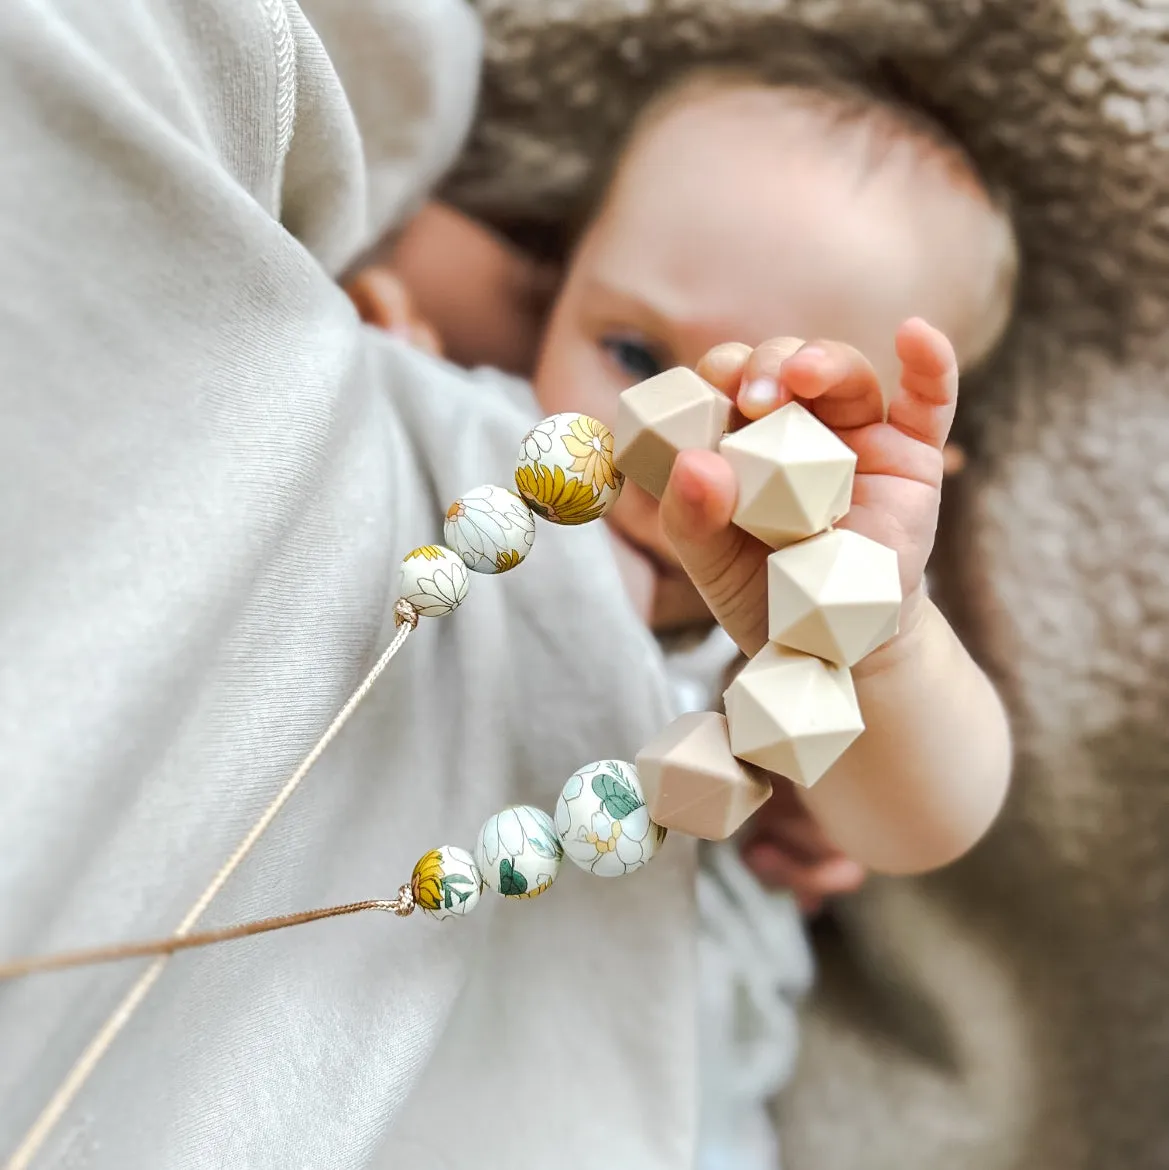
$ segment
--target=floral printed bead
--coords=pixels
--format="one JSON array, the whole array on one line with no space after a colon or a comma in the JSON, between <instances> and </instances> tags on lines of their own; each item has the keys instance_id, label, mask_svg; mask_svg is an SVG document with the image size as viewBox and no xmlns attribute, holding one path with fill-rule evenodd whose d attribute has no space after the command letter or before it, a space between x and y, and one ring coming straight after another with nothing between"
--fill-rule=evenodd
<instances>
[{"instance_id":1,"label":"floral printed bead","mask_svg":"<svg viewBox=\"0 0 1169 1170\"><path fill-rule=\"evenodd\" d=\"M452 504L446 515L443 535L448 546L461 556L467 567L473 571L492 574L505 572L521 563L532 549L536 525L532 510L516 494L501 487L485 485L466 493Z\"/></svg>"},{"instance_id":2,"label":"floral printed bead","mask_svg":"<svg viewBox=\"0 0 1169 1170\"><path fill-rule=\"evenodd\" d=\"M469 572L462 558L450 550L441 546L432 545L419 547L408 554L402 562L400 573L400 596L414 606L419 615L427 617L444 616L457 608L465 598L469 582Z\"/></svg>"},{"instance_id":3,"label":"floral printed bead","mask_svg":"<svg viewBox=\"0 0 1169 1170\"><path fill-rule=\"evenodd\" d=\"M563 850L552 820L543 810L529 806L512 806L489 818L481 829L475 851L475 859L488 886L507 898L533 898L547 890L556 878L563 856Z\"/></svg>"},{"instance_id":4,"label":"floral printed bead","mask_svg":"<svg viewBox=\"0 0 1169 1170\"><path fill-rule=\"evenodd\" d=\"M651 820L634 765L622 761L606 760L590 764L578 770L565 785L557 802L555 816L556 828L568 856L574 863L598 876L621 876L641 867L654 857L666 836L666 830Z\"/></svg>"},{"instance_id":5,"label":"floral printed bead","mask_svg":"<svg viewBox=\"0 0 1169 1170\"><path fill-rule=\"evenodd\" d=\"M437 919L468 915L478 905L484 884L480 870L471 854L457 847L444 846L426 853L418 862L412 872L411 885L415 905Z\"/></svg>"},{"instance_id":6,"label":"floral printed bead","mask_svg":"<svg viewBox=\"0 0 1169 1170\"><path fill-rule=\"evenodd\" d=\"M566 525L584 524L604 516L618 499L624 478L615 466L613 457L614 441L612 433L599 421L583 414L561 413L545 419L530 431L521 445L515 478L519 493L537 515L550 522Z\"/></svg>"}]
</instances>

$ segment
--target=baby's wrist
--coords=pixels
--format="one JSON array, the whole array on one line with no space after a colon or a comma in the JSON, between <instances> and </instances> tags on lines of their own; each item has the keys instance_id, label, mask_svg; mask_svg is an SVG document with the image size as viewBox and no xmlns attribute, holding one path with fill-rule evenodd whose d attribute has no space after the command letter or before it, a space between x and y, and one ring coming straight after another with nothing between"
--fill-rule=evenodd
<instances>
[{"instance_id":1,"label":"baby's wrist","mask_svg":"<svg viewBox=\"0 0 1169 1170\"><path fill-rule=\"evenodd\" d=\"M924 629L930 624L925 620L929 611L936 609L928 597L928 591L923 579L915 589L905 597L902 603L897 633L852 667L853 679L858 681L881 674L899 664L907 657L912 657L922 643Z\"/></svg>"}]
</instances>

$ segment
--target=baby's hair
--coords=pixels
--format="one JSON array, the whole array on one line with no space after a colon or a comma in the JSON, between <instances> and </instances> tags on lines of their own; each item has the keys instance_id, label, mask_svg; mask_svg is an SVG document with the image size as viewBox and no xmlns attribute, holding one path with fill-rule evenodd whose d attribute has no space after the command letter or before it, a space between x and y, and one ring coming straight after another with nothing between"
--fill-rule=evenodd
<instances>
[{"instance_id":1,"label":"baby's hair","mask_svg":"<svg viewBox=\"0 0 1169 1170\"><path fill-rule=\"evenodd\" d=\"M641 136L675 111L698 100L738 90L758 90L782 94L792 107L810 115L826 133L861 146L865 153L861 161L865 175L878 173L897 156L942 177L951 188L987 205L988 228L986 278L982 289L972 289L972 298L984 308L975 315L967 336L953 339L964 372L984 362L999 343L1012 315L1018 268L1018 246L1006 197L990 185L956 137L929 113L882 83L862 84L819 73L776 81L756 70L720 66L695 69L665 86L640 110L623 141L593 181L572 233L577 240L596 217L620 172L622 161Z\"/></svg>"}]
</instances>

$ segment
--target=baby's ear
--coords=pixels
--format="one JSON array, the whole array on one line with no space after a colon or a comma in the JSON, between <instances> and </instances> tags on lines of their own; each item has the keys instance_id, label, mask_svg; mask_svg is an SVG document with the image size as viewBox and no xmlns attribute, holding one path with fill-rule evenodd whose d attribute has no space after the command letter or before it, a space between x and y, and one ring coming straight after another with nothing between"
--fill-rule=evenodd
<instances>
[{"instance_id":1,"label":"baby's ear","mask_svg":"<svg viewBox=\"0 0 1169 1170\"><path fill-rule=\"evenodd\" d=\"M407 326L410 314L408 297L403 285L390 269L380 265L371 265L361 269L345 282L344 289L352 301L362 321L372 326L392 332L402 330Z\"/></svg>"}]
</instances>

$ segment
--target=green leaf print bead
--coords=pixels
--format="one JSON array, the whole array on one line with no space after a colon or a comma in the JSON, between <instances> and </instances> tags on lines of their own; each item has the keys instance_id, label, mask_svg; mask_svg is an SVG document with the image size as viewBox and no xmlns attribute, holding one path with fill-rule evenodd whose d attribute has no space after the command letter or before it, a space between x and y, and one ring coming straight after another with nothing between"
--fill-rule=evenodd
<instances>
[{"instance_id":1,"label":"green leaf print bead","mask_svg":"<svg viewBox=\"0 0 1169 1170\"><path fill-rule=\"evenodd\" d=\"M621 876L641 867L655 856L666 836L666 830L650 819L636 770L632 764L623 761L605 760L588 765L574 774L565 785L557 802L555 824L565 852L574 863L598 876Z\"/></svg>"},{"instance_id":2,"label":"green leaf print bead","mask_svg":"<svg viewBox=\"0 0 1169 1170\"><path fill-rule=\"evenodd\" d=\"M562 861L563 851L551 818L542 810L529 806L512 806L487 819L480 831L475 850L475 857L487 884L502 896L512 898L533 898L547 890L555 879Z\"/></svg>"}]
</instances>

